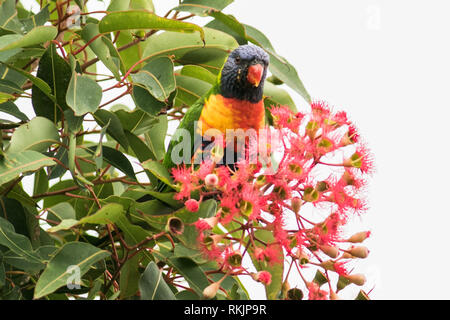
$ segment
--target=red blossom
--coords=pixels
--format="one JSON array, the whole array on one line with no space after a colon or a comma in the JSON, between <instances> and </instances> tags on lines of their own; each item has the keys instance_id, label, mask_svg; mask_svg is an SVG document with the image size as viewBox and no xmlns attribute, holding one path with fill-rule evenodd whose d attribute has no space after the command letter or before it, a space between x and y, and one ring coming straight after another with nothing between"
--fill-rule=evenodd
<instances>
[{"instance_id":1,"label":"red blossom","mask_svg":"<svg viewBox=\"0 0 450 320\"><path fill-rule=\"evenodd\" d=\"M257 149L251 140L247 144L246 157L232 167L218 164L211 160L190 167L182 166L171 171L179 189L174 199L183 200L188 211L198 212L199 201L192 199L193 191L203 201L216 200L217 208L216 215L206 218L199 218L194 224L198 232L198 248L208 260L215 261L222 272L231 272L235 275L251 275L253 279L267 285L271 283L271 275L266 271L251 273L240 263L249 252L253 259L263 266L283 263L284 258L291 258L296 267L289 269L301 272L305 267L313 268L322 267L328 272L333 272L345 276L349 274L346 268L347 259L355 258L348 254L346 244L363 242L370 233L357 233L347 239L342 238L343 228L352 216L357 216L368 209L364 192L368 175L374 171L373 157L366 145L362 142L357 130L344 111L334 112L324 101L313 101L310 113L294 113L287 107L272 107L271 111L276 134L270 133L268 137L278 137L277 141L263 141L269 148L258 151L263 153L255 164L248 161ZM327 299L329 295L314 282L307 282L308 295L309 299ZM276 163L270 164L271 152L280 153L280 158ZM333 260L321 261L317 252L328 254ZM326 253L324 248L333 248L333 255ZM327 159L338 159L331 162Z\"/></svg>"},{"instance_id":2,"label":"red blossom","mask_svg":"<svg viewBox=\"0 0 450 320\"><path fill-rule=\"evenodd\" d=\"M269 272L265 271L261 271L257 273L256 273L254 277L255 280L264 284L265 285L270 285L272 276L271 275Z\"/></svg>"},{"instance_id":3,"label":"red blossom","mask_svg":"<svg viewBox=\"0 0 450 320\"><path fill-rule=\"evenodd\" d=\"M191 212L197 212L199 208L199 202L196 200L194 199L190 199L185 202L186 209Z\"/></svg>"}]
</instances>

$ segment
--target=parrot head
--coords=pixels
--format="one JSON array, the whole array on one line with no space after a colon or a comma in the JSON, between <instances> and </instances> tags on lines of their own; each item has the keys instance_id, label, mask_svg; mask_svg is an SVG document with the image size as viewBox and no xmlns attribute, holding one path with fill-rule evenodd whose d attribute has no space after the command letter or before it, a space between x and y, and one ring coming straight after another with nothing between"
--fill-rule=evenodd
<instances>
[{"instance_id":1,"label":"parrot head","mask_svg":"<svg viewBox=\"0 0 450 320\"><path fill-rule=\"evenodd\" d=\"M221 73L220 84L221 94L227 98L232 98L249 101L253 103L261 101L263 94L263 87L269 61L269 56L264 50L259 47L252 45L242 45L230 53L225 63Z\"/></svg>"}]
</instances>

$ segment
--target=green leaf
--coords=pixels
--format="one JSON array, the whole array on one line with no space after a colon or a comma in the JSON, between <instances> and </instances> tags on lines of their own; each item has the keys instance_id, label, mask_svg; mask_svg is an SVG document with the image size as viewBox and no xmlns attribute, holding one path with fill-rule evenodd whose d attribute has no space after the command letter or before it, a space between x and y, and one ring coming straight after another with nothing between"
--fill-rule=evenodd
<instances>
[{"instance_id":1,"label":"green leaf","mask_svg":"<svg viewBox=\"0 0 450 320\"><path fill-rule=\"evenodd\" d=\"M51 99L46 91L41 91L42 87L33 82L32 93L32 101L34 110L37 116L42 116L47 118L56 123L56 122L60 120L62 112L68 108L66 101L66 94L71 80L72 72L71 68L65 60L57 54L55 44L51 43L44 54L40 59L37 73L37 77L45 81L51 89L51 93L56 99L56 101Z\"/></svg>"},{"instance_id":2,"label":"green leaf","mask_svg":"<svg viewBox=\"0 0 450 320\"><path fill-rule=\"evenodd\" d=\"M12 100L15 98L13 95L2 92L0 92L0 101L1 105L3 103L9 102L7 101Z\"/></svg>"},{"instance_id":3,"label":"green leaf","mask_svg":"<svg viewBox=\"0 0 450 320\"><path fill-rule=\"evenodd\" d=\"M248 25L242 24L233 16L224 14L221 12L211 11L207 13L217 19L207 25L208 26L226 32L235 38L240 44L244 44L248 41L257 45L264 49L270 55L270 61L269 68L272 74L288 85L298 93L309 103L311 102L310 96L299 77L295 68L285 59L276 53L272 45L266 36L261 32L255 28Z\"/></svg>"},{"instance_id":4,"label":"green leaf","mask_svg":"<svg viewBox=\"0 0 450 320\"><path fill-rule=\"evenodd\" d=\"M52 26L38 26L30 31L25 35L18 38L13 42L11 42L7 45L0 48L0 52L13 49L20 48L29 47L37 44L41 44L45 42L53 39L57 34L57 28ZM8 36L0 37L0 43L3 38Z\"/></svg>"},{"instance_id":5,"label":"green leaf","mask_svg":"<svg viewBox=\"0 0 450 320\"><path fill-rule=\"evenodd\" d=\"M8 182L18 177L21 173L25 173L29 172L36 171L45 166L50 166L55 164L53 160L35 151L28 150L16 153L8 153L4 158L0 160L0 185Z\"/></svg>"},{"instance_id":6,"label":"green leaf","mask_svg":"<svg viewBox=\"0 0 450 320\"><path fill-rule=\"evenodd\" d=\"M104 36L100 36L100 37L91 42L89 46L96 55L105 66L112 72L116 79L116 80L120 80L120 67L121 63L119 54L109 38ZM89 41L100 33L99 31L98 24L88 23L83 28L81 31L81 36L86 43L90 42Z\"/></svg>"},{"instance_id":7,"label":"green leaf","mask_svg":"<svg viewBox=\"0 0 450 320\"><path fill-rule=\"evenodd\" d=\"M40 12L28 18L21 21L22 22L24 26L26 31L28 32L34 28L44 25L50 18L49 7L49 5L46 5Z\"/></svg>"},{"instance_id":8,"label":"green leaf","mask_svg":"<svg viewBox=\"0 0 450 320\"><path fill-rule=\"evenodd\" d=\"M99 109L93 115L95 120L101 127L105 127L109 122L106 132L118 142L120 143L125 150L127 150L129 146L128 140L123 129L122 124L120 120L116 114L107 110Z\"/></svg>"},{"instance_id":9,"label":"green leaf","mask_svg":"<svg viewBox=\"0 0 450 320\"><path fill-rule=\"evenodd\" d=\"M199 65L206 68L216 75L222 66L230 51L239 46L233 37L223 32L214 29L204 28L205 36L205 44L197 36L188 34L183 34L172 32L165 32L153 36L145 41L149 43L144 50L143 57L173 56L173 61L180 64L187 65Z\"/></svg>"},{"instance_id":10,"label":"green leaf","mask_svg":"<svg viewBox=\"0 0 450 320\"><path fill-rule=\"evenodd\" d=\"M155 155L157 160L161 160L164 158L166 149L165 144L165 140L168 128L168 122L167 115L159 115L158 118L158 122L148 129L145 135L145 140L147 144L150 149Z\"/></svg>"},{"instance_id":11,"label":"green leaf","mask_svg":"<svg viewBox=\"0 0 450 320\"><path fill-rule=\"evenodd\" d=\"M201 16L206 16L212 11L223 10L227 6L233 2L233 0L186 0L181 2L179 6L176 7L172 10L179 11L187 11L195 14Z\"/></svg>"},{"instance_id":12,"label":"green leaf","mask_svg":"<svg viewBox=\"0 0 450 320\"><path fill-rule=\"evenodd\" d=\"M158 269L155 263L152 260L147 266L139 281L139 288L141 295L141 300L177 300L167 284L164 280L162 276L162 270Z\"/></svg>"},{"instance_id":13,"label":"green leaf","mask_svg":"<svg viewBox=\"0 0 450 320\"><path fill-rule=\"evenodd\" d=\"M197 241L199 235L198 230L193 224L200 218L207 218L211 217L215 215L217 211L217 202L213 199L208 199L210 200L203 201L200 205L198 212L194 215L185 208L178 210L174 215L179 218L184 222L185 226L183 234L178 237L182 244L187 248L194 249L198 249L198 239Z\"/></svg>"},{"instance_id":14,"label":"green leaf","mask_svg":"<svg viewBox=\"0 0 450 320\"><path fill-rule=\"evenodd\" d=\"M298 112L295 104L291 97L287 91L271 83L266 81L264 85L264 102L266 109L270 109L273 106L288 106L292 111L296 113Z\"/></svg>"},{"instance_id":15,"label":"green leaf","mask_svg":"<svg viewBox=\"0 0 450 320\"><path fill-rule=\"evenodd\" d=\"M0 290L5 284L6 277L5 268L3 262L0 262Z\"/></svg>"},{"instance_id":16,"label":"green leaf","mask_svg":"<svg viewBox=\"0 0 450 320\"><path fill-rule=\"evenodd\" d=\"M18 127L13 133L9 147L7 151L9 153L14 153L29 150L40 152L47 151L48 147L55 143L59 143L59 134L55 125L48 119L41 117L35 117L29 122Z\"/></svg>"},{"instance_id":17,"label":"green leaf","mask_svg":"<svg viewBox=\"0 0 450 320\"><path fill-rule=\"evenodd\" d=\"M123 129L131 132L136 135L139 135L147 131L153 125L158 121L145 112L141 110L136 108L136 109L130 112L122 109L114 111L117 116L121 122Z\"/></svg>"},{"instance_id":18,"label":"green leaf","mask_svg":"<svg viewBox=\"0 0 450 320\"><path fill-rule=\"evenodd\" d=\"M46 268L37 281L33 298L38 299L55 291L59 288L67 284L73 272L69 267L74 266L79 268L80 276L83 276L93 264L109 256L109 252L97 248L89 244L81 242L70 242L62 246L49 261Z\"/></svg>"},{"instance_id":19,"label":"green leaf","mask_svg":"<svg viewBox=\"0 0 450 320\"><path fill-rule=\"evenodd\" d=\"M75 211L70 203L66 202L61 202L47 209L48 212L47 217L48 220L57 221L61 221L69 219L73 219L74 220L76 219L76 215Z\"/></svg>"},{"instance_id":20,"label":"green leaf","mask_svg":"<svg viewBox=\"0 0 450 320\"><path fill-rule=\"evenodd\" d=\"M130 178L137 179L135 174L132 166L129 160L119 151L110 147L103 145L102 150L103 159L110 164L124 173ZM96 146L92 146L85 149L87 151L92 154L95 154L96 150Z\"/></svg>"},{"instance_id":21,"label":"green leaf","mask_svg":"<svg viewBox=\"0 0 450 320\"><path fill-rule=\"evenodd\" d=\"M148 160L144 162L143 161L142 166L143 168L148 170L160 180L164 182L164 183L168 185L173 186L173 181L171 176L167 169L164 165L159 162L151 160Z\"/></svg>"},{"instance_id":22,"label":"green leaf","mask_svg":"<svg viewBox=\"0 0 450 320\"><path fill-rule=\"evenodd\" d=\"M47 230L52 233L57 232L61 230L67 230L75 226L80 225L87 223L92 224L101 224L116 223L123 214L124 213L124 209L122 205L115 203L109 203L101 208L95 213L91 215L85 217L80 220L70 219L72 218L62 220L60 224Z\"/></svg>"},{"instance_id":23,"label":"green leaf","mask_svg":"<svg viewBox=\"0 0 450 320\"><path fill-rule=\"evenodd\" d=\"M139 289L139 281L141 274L138 269L139 267L139 259L140 257L139 254L132 258L127 260L122 267L120 273L120 279L119 283L120 289L120 299L126 299L130 297L135 295Z\"/></svg>"},{"instance_id":24,"label":"green leaf","mask_svg":"<svg viewBox=\"0 0 450 320\"><path fill-rule=\"evenodd\" d=\"M3 261L7 264L11 265L15 268L28 272L37 272L41 270L46 266L43 262L30 261L27 257L21 256L17 254L12 251L7 251L3 256Z\"/></svg>"},{"instance_id":25,"label":"green leaf","mask_svg":"<svg viewBox=\"0 0 450 320\"><path fill-rule=\"evenodd\" d=\"M204 289L210 284L204 272L194 261L189 258L180 258L172 257L167 260L167 263L176 269L184 278L188 282L190 287L201 297Z\"/></svg>"},{"instance_id":26,"label":"green leaf","mask_svg":"<svg viewBox=\"0 0 450 320\"><path fill-rule=\"evenodd\" d=\"M7 113L23 121L27 121L29 120L27 116L19 110L19 109L13 102L10 101L0 104L0 111L3 112Z\"/></svg>"},{"instance_id":27,"label":"green leaf","mask_svg":"<svg viewBox=\"0 0 450 320\"><path fill-rule=\"evenodd\" d=\"M136 191L140 191L144 194L146 194L151 196L156 199L160 200L160 201L165 203L173 208L178 209L184 206L183 202L174 199L174 197L175 193L171 192L163 192L163 193L155 191L142 189L136 189Z\"/></svg>"},{"instance_id":28,"label":"green leaf","mask_svg":"<svg viewBox=\"0 0 450 320\"><path fill-rule=\"evenodd\" d=\"M132 96L135 102L136 106L150 115L154 116L158 115L161 111L165 109L171 105L176 93L175 90L169 97L167 102L162 102L153 97L153 96L150 92L139 85L133 86Z\"/></svg>"},{"instance_id":29,"label":"green leaf","mask_svg":"<svg viewBox=\"0 0 450 320\"><path fill-rule=\"evenodd\" d=\"M177 75L176 77L177 87L176 106L179 106L183 104L190 106L194 103L206 93L210 89L212 85L210 83L194 78L183 75Z\"/></svg>"},{"instance_id":30,"label":"green leaf","mask_svg":"<svg viewBox=\"0 0 450 320\"><path fill-rule=\"evenodd\" d=\"M18 33L22 32L23 25L20 22L17 16L16 6L16 2L13 0L4 0L0 7L0 28L13 31Z\"/></svg>"},{"instance_id":31,"label":"green leaf","mask_svg":"<svg viewBox=\"0 0 450 320\"><path fill-rule=\"evenodd\" d=\"M149 159L156 160L156 156L139 137L128 131L125 131L125 136L126 136L132 150L133 150L134 154L140 162L143 162Z\"/></svg>"},{"instance_id":32,"label":"green leaf","mask_svg":"<svg viewBox=\"0 0 450 320\"><path fill-rule=\"evenodd\" d=\"M0 79L0 92L12 94L17 93L22 93L24 92L18 85L11 81L7 80Z\"/></svg>"},{"instance_id":33,"label":"green leaf","mask_svg":"<svg viewBox=\"0 0 450 320\"><path fill-rule=\"evenodd\" d=\"M180 73L181 75L201 80L208 83L212 85L214 85L217 77L213 73L202 67L194 65L187 65L182 68Z\"/></svg>"},{"instance_id":34,"label":"green leaf","mask_svg":"<svg viewBox=\"0 0 450 320\"><path fill-rule=\"evenodd\" d=\"M8 192L8 198L14 199L25 205L25 204L29 205L33 207L36 207L36 201L31 198L23 189L20 183L11 182L10 184L5 184L0 186L0 194L3 194L7 189L11 190ZM11 185L15 185L11 189L10 189Z\"/></svg>"},{"instance_id":35,"label":"green leaf","mask_svg":"<svg viewBox=\"0 0 450 320\"><path fill-rule=\"evenodd\" d=\"M4 74L16 73L13 77L16 82L15 81L16 84L24 82L23 78L20 77L22 76L31 81L35 87L37 87L40 92L47 97L50 101L54 102L57 100L56 99L52 93L52 89L50 87L46 82L39 78L34 76L27 72L21 69L15 67L11 65L3 63L3 67L6 68ZM11 73L10 70L14 70Z\"/></svg>"},{"instance_id":36,"label":"green leaf","mask_svg":"<svg viewBox=\"0 0 450 320\"><path fill-rule=\"evenodd\" d=\"M174 68L172 60L166 57L159 57L150 61L138 72L131 76L134 82L141 85L158 100L163 102L168 100L170 95L175 89L175 80L173 72L173 68Z\"/></svg>"},{"instance_id":37,"label":"green leaf","mask_svg":"<svg viewBox=\"0 0 450 320\"><path fill-rule=\"evenodd\" d=\"M66 101L67 105L73 109L76 116L81 116L87 113L94 113L98 108L100 104L102 96L102 88L91 78L89 76L81 75L74 71L69 85L66 97Z\"/></svg>"},{"instance_id":38,"label":"green leaf","mask_svg":"<svg viewBox=\"0 0 450 320\"><path fill-rule=\"evenodd\" d=\"M44 169L40 169L35 175L34 177L33 194L34 195L42 194L48 191L49 185L48 175Z\"/></svg>"},{"instance_id":39,"label":"green leaf","mask_svg":"<svg viewBox=\"0 0 450 320\"><path fill-rule=\"evenodd\" d=\"M64 147L61 145L58 149L58 150L54 156L54 158L58 159L64 166L63 166L58 163L54 166L53 167L48 169L49 176L48 174L49 180L61 177L66 171L66 167L68 167L68 149ZM68 139L66 136L63 140L63 145L68 145Z\"/></svg>"},{"instance_id":40,"label":"green leaf","mask_svg":"<svg viewBox=\"0 0 450 320\"><path fill-rule=\"evenodd\" d=\"M309 103L311 102L311 98L300 79L296 70L286 59L280 56L276 53L267 37L258 30L250 26L245 25L247 35L247 39L251 42L265 49L270 57L270 61L269 68L272 74L288 85L298 93Z\"/></svg>"},{"instance_id":41,"label":"green leaf","mask_svg":"<svg viewBox=\"0 0 450 320\"><path fill-rule=\"evenodd\" d=\"M5 219L0 217L0 244L8 248L13 252L27 261L31 263L35 266L39 265L43 266L41 259L33 250L29 238L21 234L16 233L13 226L9 221Z\"/></svg>"},{"instance_id":42,"label":"green leaf","mask_svg":"<svg viewBox=\"0 0 450 320\"><path fill-rule=\"evenodd\" d=\"M20 49L16 48L17 49L5 50L1 50L5 47L7 47L11 44L13 44L21 39L21 36L17 34L6 34L8 35L1 36L0 39L0 62L6 62L8 61L14 56L21 51Z\"/></svg>"},{"instance_id":43,"label":"green leaf","mask_svg":"<svg viewBox=\"0 0 450 320\"><path fill-rule=\"evenodd\" d=\"M306 90L301 80L300 79L296 70L291 64L282 57L270 51L267 51L270 57L270 61L269 68L272 73L282 81L298 93L309 103L311 103L311 98L309 94Z\"/></svg>"},{"instance_id":44,"label":"green leaf","mask_svg":"<svg viewBox=\"0 0 450 320\"><path fill-rule=\"evenodd\" d=\"M204 40L204 32L202 28L194 24L181 21L163 18L156 15L150 12L142 10L131 10L127 11L118 11L107 14L99 23L99 31L102 33L112 32L121 30L140 29L165 30L180 32L199 32L202 40Z\"/></svg>"}]
</instances>

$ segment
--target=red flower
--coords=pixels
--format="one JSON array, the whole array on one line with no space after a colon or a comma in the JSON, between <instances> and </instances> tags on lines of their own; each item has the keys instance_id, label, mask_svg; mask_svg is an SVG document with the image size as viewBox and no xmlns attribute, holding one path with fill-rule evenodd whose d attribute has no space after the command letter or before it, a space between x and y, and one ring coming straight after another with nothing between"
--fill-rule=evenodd
<instances>
[{"instance_id":1,"label":"red flower","mask_svg":"<svg viewBox=\"0 0 450 320\"><path fill-rule=\"evenodd\" d=\"M311 300L327 300L328 298L328 292L320 289L319 285L315 282L309 282L307 286L309 292L308 299Z\"/></svg>"},{"instance_id":2,"label":"red flower","mask_svg":"<svg viewBox=\"0 0 450 320\"><path fill-rule=\"evenodd\" d=\"M190 199L185 202L186 209L191 212L197 212L199 208L199 202L196 200L194 199Z\"/></svg>"},{"instance_id":3,"label":"red flower","mask_svg":"<svg viewBox=\"0 0 450 320\"><path fill-rule=\"evenodd\" d=\"M259 282L263 283L265 285L269 285L271 282L271 275L269 272L265 271L260 271L254 275L254 279Z\"/></svg>"}]
</instances>

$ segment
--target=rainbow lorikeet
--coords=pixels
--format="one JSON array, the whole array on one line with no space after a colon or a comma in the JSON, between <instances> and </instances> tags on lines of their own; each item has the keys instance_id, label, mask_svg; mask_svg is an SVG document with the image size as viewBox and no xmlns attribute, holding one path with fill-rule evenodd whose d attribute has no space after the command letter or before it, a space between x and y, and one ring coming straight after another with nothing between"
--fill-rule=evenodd
<instances>
[{"instance_id":1,"label":"rainbow lorikeet","mask_svg":"<svg viewBox=\"0 0 450 320\"><path fill-rule=\"evenodd\" d=\"M172 152L177 144L182 143L179 133L180 131L189 132L190 136L190 156L194 156L194 133L204 135L207 130L214 128L225 134L227 129L253 129L257 131L265 126L265 112L263 98L263 88L269 62L269 55L262 49L253 45L241 45L230 53L219 73L215 84L208 92L189 108L170 142L163 164L169 169L176 165L173 160Z\"/></svg>"}]
</instances>

